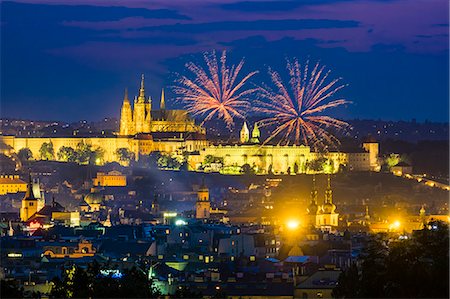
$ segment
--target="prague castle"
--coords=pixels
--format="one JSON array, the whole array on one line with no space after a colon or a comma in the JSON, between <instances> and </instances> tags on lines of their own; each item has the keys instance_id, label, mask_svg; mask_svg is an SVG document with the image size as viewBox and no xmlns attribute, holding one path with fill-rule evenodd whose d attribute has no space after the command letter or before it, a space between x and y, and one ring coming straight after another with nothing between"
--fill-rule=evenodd
<instances>
[{"instance_id":1,"label":"prague castle","mask_svg":"<svg viewBox=\"0 0 450 299\"><path fill-rule=\"evenodd\" d=\"M186 110L174 110L166 109L164 90L162 89L159 108L155 108L151 97L146 97L144 75L142 75L139 90L132 103L129 98L126 89L120 112L120 121L119 130L113 135L103 135L96 137L71 136L59 137L42 137L0 136L0 143L10 153L17 153L24 148L30 149L34 159L40 160L40 150L44 143L52 143L55 158L62 147L70 147L74 149L81 143L90 145L92 150L101 149L103 154L102 160L98 164L113 162L126 163L120 160L118 150L124 148L133 153L136 159L143 155L147 155L154 151L163 152L179 155L186 153L189 170L204 170L203 165L208 155L223 160L221 167L221 173L238 174L243 165L248 164L257 175L270 173L279 174L304 173L312 172L307 167L309 162L326 158L333 166L331 172L337 172L341 166L345 166L348 170L359 171L378 171L380 167L378 159L379 144L373 140L366 140L361 149L354 152L329 152L325 154L311 151L309 146L283 145L274 145L260 144L260 131L256 122L251 131L245 121L239 135L241 143L232 145L210 145L207 140L205 128L196 124L194 120L190 118Z\"/></svg>"},{"instance_id":2,"label":"prague castle","mask_svg":"<svg viewBox=\"0 0 450 299\"><path fill-rule=\"evenodd\" d=\"M189 156L189 165L194 170L200 169L207 156L218 158L223 161L222 169L222 173L237 174L235 170L239 170L243 165L248 164L256 174L265 174L269 173L280 174L309 173L314 173L314 171L310 171L307 166L309 162L320 159L327 159L332 166L331 172L337 172L340 167L344 166L350 171L380 171L380 165L378 157L379 153L379 145L373 138L365 140L361 148L352 152L332 152L322 153L311 151L311 147L302 145L298 146L294 145L275 145L261 144L260 139L260 131L256 122L250 134L248 125L245 121L240 132L240 143L232 145L211 145L198 152L200 154Z\"/></svg>"},{"instance_id":3,"label":"prague castle","mask_svg":"<svg viewBox=\"0 0 450 299\"><path fill-rule=\"evenodd\" d=\"M186 110L172 110L166 109L164 91L162 91L159 109L154 109L151 97L146 97L144 82L144 76L142 75L139 91L132 106L128 97L128 92L125 93L121 110L119 131L115 135L94 137L71 136L61 137L36 137L0 136L0 143L4 144L13 152L17 152L23 148L29 148L36 160L40 159L39 150L44 143L52 143L55 155L63 147L76 148L79 143L84 143L92 146L92 149L101 148L104 152L102 163L118 161L117 150L121 148L126 148L135 154L136 159L141 155L146 155L154 151L171 152L176 152L182 149L189 152L201 150L207 146L206 131L203 127L196 124L194 120L190 118Z\"/></svg>"}]
</instances>

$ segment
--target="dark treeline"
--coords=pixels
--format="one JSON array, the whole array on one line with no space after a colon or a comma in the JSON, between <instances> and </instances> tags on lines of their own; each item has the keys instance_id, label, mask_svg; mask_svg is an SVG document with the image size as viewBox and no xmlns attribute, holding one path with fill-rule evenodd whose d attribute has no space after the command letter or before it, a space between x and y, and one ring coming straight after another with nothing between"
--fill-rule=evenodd
<instances>
[{"instance_id":1,"label":"dark treeline","mask_svg":"<svg viewBox=\"0 0 450 299\"><path fill-rule=\"evenodd\" d=\"M441 222L433 222L420 231L415 231L409 239L388 242L387 235L379 234L371 237L357 262L341 274L338 285L333 291L333 295L337 298L449 298L449 235L448 225Z\"/></svg>"}]
</instances>

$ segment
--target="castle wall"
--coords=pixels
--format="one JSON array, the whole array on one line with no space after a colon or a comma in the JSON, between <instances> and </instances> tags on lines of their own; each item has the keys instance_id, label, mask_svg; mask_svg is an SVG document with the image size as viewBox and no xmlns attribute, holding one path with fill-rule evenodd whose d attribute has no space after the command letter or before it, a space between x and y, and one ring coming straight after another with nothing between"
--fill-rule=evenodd
<instances>
[{"instance_id":1,"label":"castle wall","mask_svg":"<svg viewBox=\"0 0 450 299\"><path fill-rule=\"evenodd\" d=\"M17 152L23 148L28 148L31 150L34 159L39 160L40 158L39 151L43 143L47 142L52 142L55 154L56 155L62 146L71 147L75 149L77 145L81 142L91 145L94 151L98 146L104 150L104 161L107 162L117 161L116 150L119 148L128 148L134 152L133 139L118 137L97 138L65 137L48 138L28 137L0 136L0 141L10 146Z\"/></svg>"}]
</instances>

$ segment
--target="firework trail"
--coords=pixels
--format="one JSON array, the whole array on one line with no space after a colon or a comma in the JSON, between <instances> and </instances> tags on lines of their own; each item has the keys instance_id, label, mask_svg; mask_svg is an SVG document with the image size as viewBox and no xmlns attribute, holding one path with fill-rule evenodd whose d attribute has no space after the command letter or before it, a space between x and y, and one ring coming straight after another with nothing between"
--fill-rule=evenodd
<instances>
[{"instance_id":1,"label":"firework trail","mask_svg":"<svg viewBox=\"0 0 450 299\"><path fill-rule=\"evenodd\" d=\"M204 53L204 58L206 65L206 69L192 62L187 63L186 68L192 73L193 79L182 75L177 81L178 85L173 88L174 92L178 95L177 99L184 103L188 112L195 116L204 116L203 123L214 118L223 119L230 129L234 124L234 118L244 118L246 110L250 107L248 96L255 92L258 88L244 89L246 82L258 72L256 71L247 74L241 80L237 80L244 63L242 59L237 66L233 65L229 68L226 63L226 51L223 51L219 63L214 50L210 53Z\"/></svg>"},{"instance_id":2,"label":"firework trail","mask_svg":"<svg viewBox=\"0 0 450 299\"><path fill-rule=\"evenodd\" d=\"M345 129L349 124L325 114L326 110L343 105L350 102L343 99L330 100L335 93L346 86L339 83L341 79L327 80L331 73L317 63L311 71L307 62L303 70L297 59L287 62L287 68L290 79L286 86L277 72L269 68L269 74L273 83L276 88L274 90L267 86L260 87L255 110L267 117L260 121L261 127L273 125L274 129L271 134L264 142L265 144L275 138L279 138L279 144L299 144L309 145L315 149L320 149L339 144L339 140L327 130L331 128L338 129Z\"/></svg>"}]
</instances>

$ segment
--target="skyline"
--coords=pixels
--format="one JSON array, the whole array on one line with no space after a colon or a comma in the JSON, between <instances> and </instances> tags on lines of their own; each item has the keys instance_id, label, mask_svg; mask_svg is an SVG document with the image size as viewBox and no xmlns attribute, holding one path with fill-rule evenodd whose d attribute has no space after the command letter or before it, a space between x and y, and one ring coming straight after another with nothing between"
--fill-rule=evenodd
<instances>
[{"instance_id":1,"label":"skyline","mask_svg":"<svg viewBox=\"0 0 450 299\"><path fill-rule=\"evenodd\" d=\"M179 0L172 3L131 1L124 3L117 1L82 1L73 6L67 1L32 1L2 2L2 50L1 103L2 117L74 121L82 119L93 121L108 117L118 117L117 110L123 99L123 91L127 87L131 98L137 93L140 73L146 74L146 90L158 106L161 87L165 87L168 100L175 97L168 87L173 85L176 72L185 73L184 64L189 61L201 61L203 52L226 49L233 64L245 58L244 72L259 70L257 81L268 82L267 67L271 66L278 71L284 71L285 58L297 57L301 61L319 61L331 69L334 76L341 77L348 86L342 95L354 103L343 110L337 110L337 116L346 119L364 118L392 120L408 120L448 122L448 3L444 1L353 1L325 1L212 1L206 4L198 2L188 5ZM174 107L173 102L168 101L168 107Z\"/></svg>"}]
</instances>

